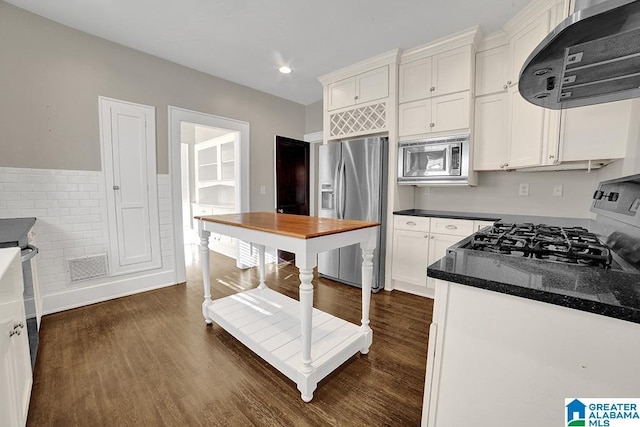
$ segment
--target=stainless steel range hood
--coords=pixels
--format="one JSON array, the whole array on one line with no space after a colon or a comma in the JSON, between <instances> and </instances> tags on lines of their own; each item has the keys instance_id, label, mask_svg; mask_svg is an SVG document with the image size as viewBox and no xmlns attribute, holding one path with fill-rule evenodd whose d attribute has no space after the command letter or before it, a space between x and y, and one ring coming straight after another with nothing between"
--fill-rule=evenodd
<instances>
[{"instance_id":1,"label":"stainless steel range hood","mask_svg":"<svg viewBox=\"0 0 640 427\"><path fill-rule=\"evenodd\" d=\"M526 61L519 78L519 90L522 96L531 103L550 109L559 109L577 107L632 98L640 96L640 0L608 0L599 4L579 10L561 23L543 40Z\"/></svg>"}]
</instances>

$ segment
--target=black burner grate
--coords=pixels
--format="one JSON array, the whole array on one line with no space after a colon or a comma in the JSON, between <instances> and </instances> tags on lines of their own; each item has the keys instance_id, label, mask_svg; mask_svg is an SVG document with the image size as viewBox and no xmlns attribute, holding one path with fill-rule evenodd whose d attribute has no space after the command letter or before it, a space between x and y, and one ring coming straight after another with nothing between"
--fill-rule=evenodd
<instances>
[{"instance_id":1,"label":"black burner grate","mask_svg":"<svg viewBox=\"0 0 640 427\"><path fill-rule=\"evenodd\" d=\"M609 248L600 241L596 235L581 227L561 227L542 224L537 225L529 223L518 224L498 223L488 230L476 233L467 248L471 249L503 254L511 256L518 256L571 264L611 268L612 258Z\"/></svg>"}]
</instances>

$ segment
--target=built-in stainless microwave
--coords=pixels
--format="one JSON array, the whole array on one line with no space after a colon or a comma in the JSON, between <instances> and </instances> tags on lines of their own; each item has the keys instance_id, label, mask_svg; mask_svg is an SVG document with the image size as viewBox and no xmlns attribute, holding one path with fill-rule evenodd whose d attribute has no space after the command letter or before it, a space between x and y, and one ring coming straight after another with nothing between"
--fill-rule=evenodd
<instances>
[{"instance_id":1,"label":"built-in stainless microwave","mask_svg":"<svg viewBox=\"0 0 640 427\"><path fill-rule=\"evenodd\" d=\"M435 184L464 183L468 180L469 166L469 134L436 138L405 141L398 142L399 151L398 156L398 184Z\"/></svg>"}]
</instances>

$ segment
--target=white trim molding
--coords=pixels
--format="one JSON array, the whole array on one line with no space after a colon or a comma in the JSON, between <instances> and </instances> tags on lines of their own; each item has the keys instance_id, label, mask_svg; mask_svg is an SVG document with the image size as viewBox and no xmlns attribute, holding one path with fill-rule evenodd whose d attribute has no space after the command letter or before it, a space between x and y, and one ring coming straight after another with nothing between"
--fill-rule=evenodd
<instances>
[{"instance_id":1,"label":"white trim molding","mask_svg":"<svg viewBox=\"0 0 640 427\"><path fill-rule=\"evenodd\" d=\"M184 241L182 224L181 171L181 121L200 124L213 127L238 131L240 135L240 143L235 155L239 160L239 212L250 212L250 176L249 172L250 166L250 124L247 122L214 115L207 113L194 111L168 105L168 137L169 173L171 181L171 201L173 213L173 218L175 257L175 283L181 283L186 281L186 271L184 257Z\"/></svg>"}]
</instances>

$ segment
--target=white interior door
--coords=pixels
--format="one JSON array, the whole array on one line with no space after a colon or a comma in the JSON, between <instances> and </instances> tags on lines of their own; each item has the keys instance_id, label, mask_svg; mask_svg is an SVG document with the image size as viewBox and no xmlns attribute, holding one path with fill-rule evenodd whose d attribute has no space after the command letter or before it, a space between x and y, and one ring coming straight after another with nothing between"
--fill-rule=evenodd
<instances>
[{"instance_id":1,"label":"white interior door","mask_svg":"<svg viewBox=\"0 0 640 427\"><path fill-rule=\"evenodd\" d=\"M102 141L102 151L107 193L107 204L110 240L110 266L112 275L116 275L152 269L161 267L157 191L155 140L155 107L142 105L100 97L100 122Z\"/></svg>"}]
</instances>

